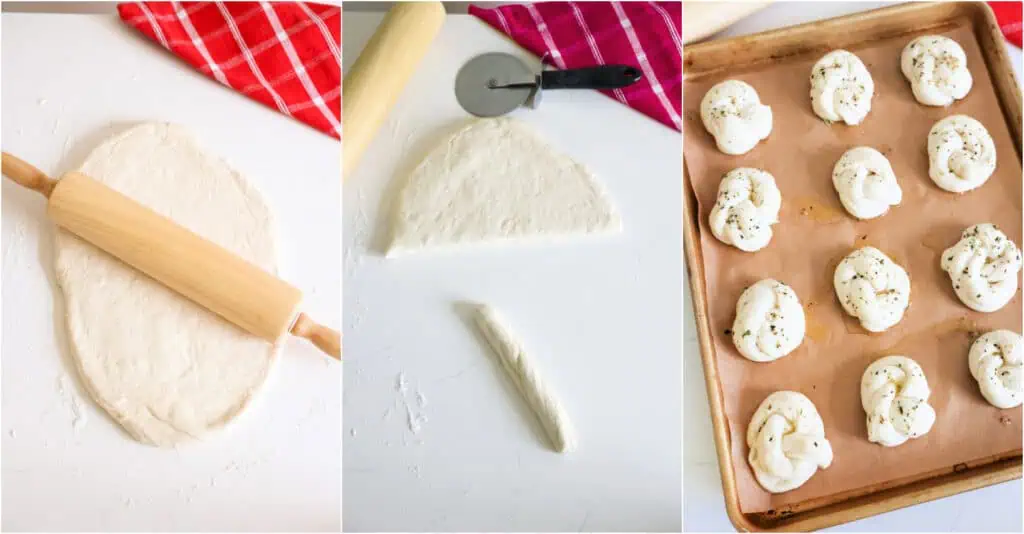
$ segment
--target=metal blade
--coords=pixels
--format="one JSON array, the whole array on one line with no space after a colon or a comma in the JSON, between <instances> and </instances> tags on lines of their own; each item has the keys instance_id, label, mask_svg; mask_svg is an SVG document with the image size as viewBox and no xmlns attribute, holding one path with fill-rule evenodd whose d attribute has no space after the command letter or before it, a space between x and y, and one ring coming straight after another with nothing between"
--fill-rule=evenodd
<instances>
[{"instance_id":1,"label":"metal blade","mask_svg":"<svg viewBox=\"0 0 1024 534\"><path fill-rule=\"evenodd\" d=\"M521 83L525 80L534 79L534 75L522 60L509 54L501 53L486 53L472 59L459 70L455 82L456 97L459 103L468 113L480 117L495 117L511 112L527 102L534 90L528 87L514 88L491 88L495 86Z\"/></svg>"}]
</instances>

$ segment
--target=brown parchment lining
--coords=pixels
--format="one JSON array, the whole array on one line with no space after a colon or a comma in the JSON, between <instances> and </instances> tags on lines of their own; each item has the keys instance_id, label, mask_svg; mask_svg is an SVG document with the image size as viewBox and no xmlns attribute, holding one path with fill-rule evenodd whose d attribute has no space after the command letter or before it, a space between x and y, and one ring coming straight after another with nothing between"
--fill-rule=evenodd
<instances>
[{"instance_id":1,"label":"brown parchment lining","mask_svg":"<svg viewBox=\"0 0 1024 534\"><path fill-rule=\"evenodd\" d=\"M741 510L745 513L806 510L875 491L1021 454L1022 409L999 410L986 403L969 371L966 354L975 333L1001 328L1022 332L1021 291L1000 311L984 315L961 305L940 265L940 253L958 241L961 231L974 223L993 222L1019 246L1022 238L1022 167L979 45L967 19L940 33L961 43L975 82L967 98L945 109L918 105L900 69L900 51L917 33L847 48L863 60L875 80L875 94L869 115L860 126L827 125L812 113L809 96L809 73L818 53L788 58L771 65L711 75L685 82L684 160L697 201L709 320L731 441L731 450ZM747 462L746 427L756 408L765 397L776 390L796 390L808 396L818 407L834 452L834 462L796 490L773 496L758 485ZM937 413L937 421L929 434L892 449L868 442L859 386L862 373L871 362L886 354L905 354L922 365L932 391L929 401ZM802 345L790 355L771 363L755 363L742 358L724 331L732 326L738 297L746 287L762 278L775 278L793 287L804 305L808 332ZM865 244L879 248L907 270L911 280L911 304L901 322L883 334L870 334L842 310L832 286L833 271L842 257ZM747 254L718 242L707 224L722 174L741 166L762 168L774 175L783 197L780 219L768 248ZM928 178L927 134L936 121L952 114L967 114L981 121L995 140L998 169L983 187L962 195L946 193ZM775 115L771 136L745 155L731 156L720 153L699 119L700 100L712 85L730 77L751 83ZM873 146L889 158L903 192L903 202L881 218L858 222L843 210L831 181L832 167L846 149L861 145Z\"/></svg>"}]
</instances>

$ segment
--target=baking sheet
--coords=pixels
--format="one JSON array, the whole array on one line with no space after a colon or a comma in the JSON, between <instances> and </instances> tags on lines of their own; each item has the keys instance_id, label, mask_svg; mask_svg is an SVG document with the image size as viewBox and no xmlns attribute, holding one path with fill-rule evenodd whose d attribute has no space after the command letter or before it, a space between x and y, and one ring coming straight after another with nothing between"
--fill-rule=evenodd
<instances>
[{"instance_id":1,"label":"baking sheet","mask_svg":"<svg viewBox=\"0 0 1024 534\"><path fill-rule=\"evenodd\" d=\"M971 311L957 300L947 276L939 267L939 256L971 223L994 222L1017 243L1021 242L1021 166L978 44L967 19L941 33L959 41L966 51L975 84L968 98L945 109L918 105L899 69L900 51L917 33L848 48L862 58L875 79L876 92L871 113L859 127L827 126L812 113L809 100L809 69L823 52L794 57L769 66L686 81L685 162L698 202L709 316L728 421L741 509L746 513L810 508L928 476L1021 453L1021 409L999 410L985 403L967 367L966 357L972 333L998 328L1021 331L1021 292L1000 311L989 315ZM774 496L760 488L747 462L746 426L758 404L771 392L784 389L799 390L816 402L835 453L834 463L797 490ZM877 357L895 353L907 354L923 366L932 389L930 401L939 417L931 433L892 450L867 441L865 418L858 394L862 371ZM807 337L799 350L775 362L763 365L742 359L724 332L732 324L736 300L747 285L771 276L794 287L807 311ZM907 269L912 281L911 305L902 321L884 334L869 334L843 312L832 287L832 274L841 257L866 244L878 247ZM764 168L775 176L784 200L770 247L750 255L716 241L706 223L722 174L740 165ZM936 120L962 112L983 121L997 146L998 166L992 178L979 190L959 196L940 191L927 176L926 135ZM720 154L699 120L699 102L711 85L730 77L750 82L773 111L775 122L771 137L743 156ZM903 188L903 203L882 218L858 222L844 212L831 184L831 168L845 150L858 145L874 146L889 158Z\"/></svg>"}]
</instances>

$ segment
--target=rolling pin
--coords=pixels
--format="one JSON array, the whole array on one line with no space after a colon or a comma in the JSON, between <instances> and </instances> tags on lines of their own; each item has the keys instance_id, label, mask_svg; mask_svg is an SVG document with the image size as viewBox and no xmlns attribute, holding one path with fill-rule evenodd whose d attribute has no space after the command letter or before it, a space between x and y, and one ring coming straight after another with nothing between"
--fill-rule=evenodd
<instances>
[{"instance_id":1,"label":"rolling pin","mask_svg":"<svg viewBox=\"0 0 1024 534\"><path fill-rule=\"evenodd\" d=\"M707 37L724 29L737 21L746 17L768 6L772 2L766 1L752 1L748 2L683 2L683 31L684 45Z\"/></svg>"},{"instance_id":2,"label":"rolling pin","mask_svg":"<svg viewBox=\"0 0 1024 534\"><path fill-rule=\"evenodd\" d=\"M343 177L347 177L355 170L362 155L384 122L417 66L425 55L431 43L440 31L446 14L441 2L400 2L391 8L351 68L343 77Z\"/></svg>"},{"instance_id":3,"label":"rolling pin","mask_svg":"<svg viewBox=\"0 0 1024 534\"><path fill-rule=\"evenodd\" d=\"M308 340L326 354L340 359L340 333L315 322L299 310L302 292L293 286L101 183L80 173L69 172L56 181L31 165L7 153L2 153L2 172L15 182L47 197L47 215L59 226L124 262L194 302L254 335L275 344L289 333Z\"/></svg>"}]
</instances>

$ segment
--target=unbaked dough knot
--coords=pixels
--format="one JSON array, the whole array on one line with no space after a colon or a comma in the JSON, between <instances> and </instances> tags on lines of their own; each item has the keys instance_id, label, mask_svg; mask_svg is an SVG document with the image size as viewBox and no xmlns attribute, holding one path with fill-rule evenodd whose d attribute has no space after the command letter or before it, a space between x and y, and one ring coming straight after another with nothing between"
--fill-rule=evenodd
<instances>
[{"instance_id":1,"label":"unbaked dough knot","mask_svg":"<svg viewBox=\"0 0 1024 534\"><path fill-rule=\"evenodd\" d=\"M724 176L720 185L717 201L712 209L709 222L713 234L722 242L736 247L743 251L752 252L767 246L773 236L771 226L778 221L778 214L781 207L781 195L771 174L759 169L749 168L738 168L731 171Z\"/></svg>"},{"instance_id":2,"label":"unbaked dough knot","mask_svg":"<svg viewBox=\"0 0 1024 534\"><path fill-rule=\"evenodd\" d=\"M960 240L952 247L945 250L941 259L941 266L949 275L958 298L971 309L982 312L992 312L1000 309L1008 303L1016 293L1018 285L1018 273L1022 267L1020 250L1011 240L994 225L986 223L972 226L964 231Z\"/></svg>"},{"instance_id":3,"label":"unbaked dough knot","mask_svg":"<svg viewBox=\"0 0 1024 534\"><path fill-rule=\"evenodd\" d=\"M773 279L764 279L746 289L739 298L732 336L735 346L744 357L755 362L766 362L775 360L790 353L800 345L805 335L805 315L799 299L793 289Z\"/></svg>"},{"instance_id":4,"label":"unbaked dough knot","mask_svg":"<svg viewBox=\"0 0 1024 534\"><path fill-rule=\"evenodd\" d=\"M919 37L911 41L904 49L901 55L901 71L910 83L915 97L920 103L931 106L947 106L967 95L974 83L967 65L967 59L964 51L956 41L940 36L929 35Z\"/></svg>"},{"instance_id":5,"label":"unbaked dough knot","mask_svg":"<svg viewBox=\"0 0 1024 534\"><path fill-rule=\"evenodd\" d=\"M890 447L897 446L912 438L920 437L930 430L936 419L935 411L927 402L930 395L930 390L922 368L913 360L904 356L886 356L869 365L862 378L861 391L862 405L867 415L868 437L870 441Z\"/></svg>"},{"instance_id":6,"label":"unbaked dough knot","mask_svg":"<svg viewBox=\"0 0 1024 534\"><path fill-rule=\"evenodd\" d=\"M812 107L816 115L827 121L834 122L842 121L850 125L860 124L869 112L874 91L873 79L864 64L856 55L844 50L836 50L825 55L813 66L810 78Z\"/></svg>"},{"instance_id":7,"label":"unbaked dough knot","mask_svg":"<svg viewBox=\"0 0 1024 534\"><path fill-rule=\"evenodd\" d=\"M701 104L701 118L706 129L715 139L717 147L721 152L732 155L744 154L752 149L759 142L769 136L772 126L772 113L769 106L762 104L755 89L747 83L737 80L727 80L714 86L705 94Z\"/></svg>"},{"instance_id":8,"label":"unbaked dough knot","mask_svg":"<svg viewBox=\"0 0 1024 534\"><path fill-rule=\"evenodd\" d=\"M833 184L845 209L852 215L860 219L868 219L877 217L886 213L890 206L898 205L902 199L902 192L890 163L885 156L873 148L862 146L847 150L836 164L833 171Z\"/></svg>"},{"instance_id":9,"label":"unbaked dough knot","mask_svg":"<svg viewBox=\"0 0 1024 534\"><path fill-rule=\"evenodd\" d=\"M769 492L780 493L792 490L804 484L819 468L824 469L831 465L833 454L829 441L825 437L823 422L813 403L805 396L797 392L781 391L769 395L760 405L748 426L747 443L749 450L748 460L760 485Z\"/></svg>"},{"instance_id":10,"label":"unbaked dough knot","mask_svg":"<svg viewBox=\"0 0 1024 534\"><path fill-rule=\"evenodd\" d=\"M864 247L853 252L841 261L835 272L834 279L835 290L842 306L850 315L857 317L864 328L872 332L883 332L900 321L909 303L910 289L910 281L906 271L878 249L871 247Z\"/></svg>"},{"instance_id":11,"label":"unbaked dough knot","mask_svg":"<svg viewBox=\"0 0 1024 534\"><path fill-rule=\"evenodd\" d=\"M929 175L939 187L949 192L962 193L979 187L987 181L996 168L996 149L991 136L979 121L964 115L955 115L938 121L929 132L928 149L930 162Z\"/></svg>"},{"instance_id":12,"label":"unbaked dough knot","mask_svg":"<svg viewBox=\"0 0 1024 534\"><path fill-rule=\"evenodd\" d=\"M982 335L973 343L969 353L969 365L972 375L977 381L984 397L992 405L1002 409L1012 408L1021 405L1024 398L1024 370L1022 370L1022 353L1024 349L1021 335L1009 330L996 330Z\"/></svg>"}]
</instances>

